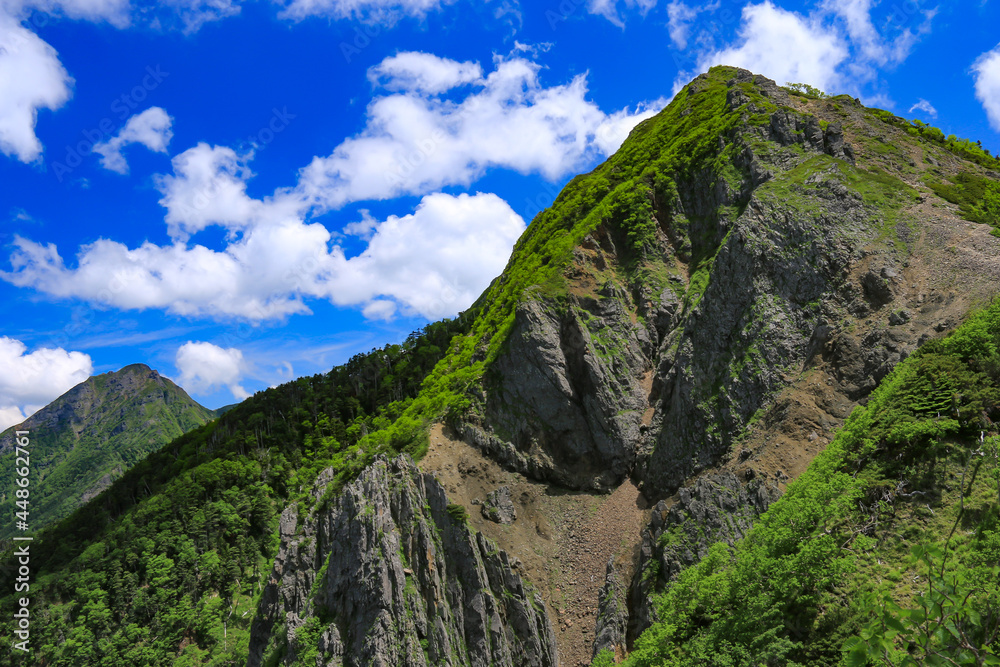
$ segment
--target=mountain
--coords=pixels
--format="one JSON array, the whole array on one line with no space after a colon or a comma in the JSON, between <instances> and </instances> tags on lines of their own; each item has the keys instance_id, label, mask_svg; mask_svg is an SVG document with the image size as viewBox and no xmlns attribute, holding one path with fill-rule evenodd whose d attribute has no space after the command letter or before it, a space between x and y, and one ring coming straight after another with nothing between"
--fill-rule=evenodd
<instances>
[{"instance_id":1,"label":"mountain","mask_svg":"<svg viewBox=\"0 0 1000 667\"><path fill-rule=\"evenodd\" d=\"M30 526L35 531L60 520L96 496L136 463L182 434L215 418L214 412L199 405L174 383L143 364L134 364L117 371L92 377L76 386L20 424L0 433L0 476L13 480L15 429L31 431L31 503ZM0 509L8 518L14 514L13 486L8 486L0 497ZM8 539L16 533L11 522L5 520L0 539Z\"/></svg>"},{"instance_id":2,"label":"mountain","mask_svg":"<svg viewBox=\"0 0 1000 667\"><path fill-rule=\"evenodd\" d=\"M612 159L571 181L517 242L507 267L468 311L319 375L267 390L146 457L90 503L32 542L34 658L48 664L499 665L689 665L930 664L944 655L960 664L986 664L997 652L1000 478L995 420L1000 418L1000 221L989 202L1000 196L1000 162L978 146L842 96L829 97L802 86L783 87L744 70L719 66L690 82L660 114L639 124ZM18 602L11 595L0 602L3 614L13 614Z\"/></svg>"}]
</instances>

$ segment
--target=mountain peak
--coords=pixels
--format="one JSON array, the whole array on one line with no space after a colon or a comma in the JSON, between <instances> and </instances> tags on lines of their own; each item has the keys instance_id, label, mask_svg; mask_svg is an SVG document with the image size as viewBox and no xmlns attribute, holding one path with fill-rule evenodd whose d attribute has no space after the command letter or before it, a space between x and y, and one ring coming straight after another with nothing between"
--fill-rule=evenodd
<instances>
[{"instance_id":1,"label":"mountain peak","mask_svg":"<svg viewBox=\"0 0 1000 667\"><path fill-rule=\"evenodd\" d=\"M146 364L136 363L115 371L93 376L74 387L16 427L32 432L33 447L32 470L38 472L32 486L33 525L38 528L61 518L97 494L138 461L176 437L214 418L214 412L198 404L179 387ZM14 427L0 434L0 474L6 474L13 465ZM0 505L9 509L14 497L7 494ZM9 528L0 534L0 538L9 536Z\"/></svg>"}]
</instances>

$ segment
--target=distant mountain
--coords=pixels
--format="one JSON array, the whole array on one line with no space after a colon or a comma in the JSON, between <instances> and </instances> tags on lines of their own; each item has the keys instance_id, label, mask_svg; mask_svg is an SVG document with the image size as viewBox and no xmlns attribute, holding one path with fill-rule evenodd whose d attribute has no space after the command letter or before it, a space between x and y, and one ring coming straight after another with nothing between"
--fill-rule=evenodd
<instances>
[{"instance_id":1,"label":"distant mountain","mask_svg":"<svg viewBox=\"0 0 1000 667\"><path fill-rule=\"evenodd\" d=\"M98 494L133 465L175 438L215 418L216 412L198 404L173 382L143 364L134 364L117 371L92 377L76 386L22 423L0 434L0 479L12 480L14 463L14 430L29 430L31 434L31 485L30 526L33 531L61 519ZM6 483L0 493L0 511L4 517L13 517L13 486ZM5 519L0 529L0 539L8 539L15 531L11 521Z\"/></svg>"}]
</instances>

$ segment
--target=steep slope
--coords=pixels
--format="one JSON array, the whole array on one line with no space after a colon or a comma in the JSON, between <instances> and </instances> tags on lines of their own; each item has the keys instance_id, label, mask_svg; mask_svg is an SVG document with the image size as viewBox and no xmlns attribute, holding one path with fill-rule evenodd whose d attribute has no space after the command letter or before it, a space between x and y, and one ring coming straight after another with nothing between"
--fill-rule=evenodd
<instances>
[{"instance_id":1,"label":"steep slope","mask_svg":"<svg viewBox=\"0 0 1000 667\"><path fill-rule=\"evenodd\" d=\"M634 638L652 619L651 594L706 554L713 542L735 542L830 441L835 430L893 368L923 343L958 325L970 308L987 302L1000 291L1000 248L989 227L964 221L960 211L935 195L944 182L996 183L998 163L973 145L938 140L883 111L867 109L848 96L811 100L743 70L716 68L689 84L660 115L638 126L617 154L594 172L574 179L520 240L508 268L480 300L480 321L453 359L467 351L476 380L448 421L467 443L529 477L584 491L615 489L630 475L655 509L645 537L624 536L631 545L642 541L632 585L618 589L619 605L606 605L598 584L573 586L587 611L577 621L599 629L620 620L598 618L599 608L627 609L628 636ZM561 644L564 653L581 651Z\"/></svg>"},{"instance_id":2,"label":"steep slope","mask_svg":"<svg viewBox=\"0 0 1000 667\"><path fill-rule=\"evenodd\" d=\"M60 520L101 492L133 465L175 438L214 419L215 413L194 401L179 387L144 364L133 364L118 371L92 377L70 390L17 426L0 433L0 478L13 480L14 456L14 429L28 430L32 433L31 528L36 530ZM6 518L14 515L13 488L6 484L0 496L0 510ZM0 531L0 540L10 538L15 532L11 522L5 520Z\"/></svg>"},{"instance_id":3,"label":"steep slope","mask_svg":"<svg viewBox=\"0 0 1000 667\"><path fill-rule=\"evenodd\" d=\"M546 664L584 664L601 648L622 656L637 645L655 665L677 653L689 639L706 648L691 664L725 655L731 636L701 631L712 622L695 609L687 629L663 642L663 622L686 610L659 602L681 578L719 571L731 545L748 538L787 488L829 444L843 421L917 347L942 336L1000 291L1000 241L992 235L969 198L994 186L996 161L970 145L939 137L849 98L810 99L736 68L715 68L688 85L662 113L638 126L616 155L591 173L575 178L519 239L507 269L460 320L432 325L404 345L375 350L327 373L264 392L150 456L86 507L32 544L41 581L35 601L48 609L34 627L46 663L141 664L348 664L359 652L372 662ZM792 608L768 611L778 648L749 660L810 656ZM441 486L394 457L409 453ZM501 524L477 506L504 503ZM498 546L465 529L464 516ZM744 598L736 596L711 609L732 609ZM697 592L711 599L713 578ZM741 576L753 584L752 559ZM845 634L851 625L823 625Z\"/></svg>"},{"instance_id":4,"label":"steep slope","mask_svg":"<svg viewBox=\"0 0 1000 667\"><path fill-rule=\"evenodd\" d=\"M467 330L467 318L432 323L403 342L360 354L325 374L308 377L256 394L213 421L182 436L140 461L84 507L35 536L31 545L31 653L0 652L0 664L110 665L127 664L160 665L243 664L248 658L252 624L281 543L279 516L293 503L305 514L318 502L328 503L359 473L368 459L356 443L397 418L419 391L423 379L445 353L453 334ZM20 597L13 592L18 560L10 547L0 557L5 592L0 603L3 615L12 615ZM502 574L511 589L496 588L498 601L524 592L515 588L515 574ZM13 644L12 625L1 624L2 641ZM312 491L321 473L324 486L319 502ZM491 548L483 558L483 566L496 566ZM545 626L544 612L539 612L539 638ZM525 636L518 627L509 636ZM419 450L420 439L408 444ZM452 586L453 576L441 583ZM380 505L377 514L390 510Z\"/></svg>"},{"instance_id":5,"label":"steep slope","mask_svg":"<svg viewBox=\"0 0 1000 667\"><path fill-rule=\"evenodd\" d=\"M929 343L901 364L849 419L826 450L731 550L724 542L713 546L698 564L680 574L656 604L660 618L638 641L627 665L839 665L845 657L851 665L1000 664L1000 438L995 422L1000 416L1000 310L999 302L973 316L950 337ZM660 542L668 549L686 522L675 522L661 533Z\"/></svg>"},{"instance_id":6,"label":"steep slope","mask_svg":"<svg viewBox=\"0 0 1000 667\"><path fill-rule=\"evenodd\" d=\"M308 663L320 655L324 663L356 667L375 665L409 667L441 664L552 667L559 665L553 633L540 596L523 582L517 571L520 566L481 534L470 531L463 508L449 504L443 489L431 475L421 474L409 459L401 457L391 461L377 460L329 506L321 505L304 518L305 526L297 526L298 507L291 506L281 515L281 543L271 580L263 594L261 611L252 634L248 667L271 663L283 655L286 664ZM314 491L318 501L334 473L328 470L318 478Z\"/></svg>"}]
</instances>

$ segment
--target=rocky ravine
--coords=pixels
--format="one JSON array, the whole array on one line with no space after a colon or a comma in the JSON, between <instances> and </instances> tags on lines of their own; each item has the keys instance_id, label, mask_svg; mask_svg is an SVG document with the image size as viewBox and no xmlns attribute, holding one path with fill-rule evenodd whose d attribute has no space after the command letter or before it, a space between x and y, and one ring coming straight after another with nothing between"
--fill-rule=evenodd
<instances>
[{"instance_id":1,"label":"rocky ravine","mask_svg":"<svg viewBox=\"0 0 1000 667\"><path fill-rule=\"evenodd\" d=\"M553 632L542 597L518 573L519 564L480 533L473 532L457 506L450 506L442 488L431 475L420 472L407 456L391 460L379 459L326 508L321 505L299 522L297 506L287 508L281 518L281 546L253 628L248 666L256 667L280 657L284 665L315 659L317 665L356 667L423 667L427 665L522 667L555 667L559 664ZM321 497L333 471L327 471L316 481L316 500Z\"/></svg>"}]
</instances>

